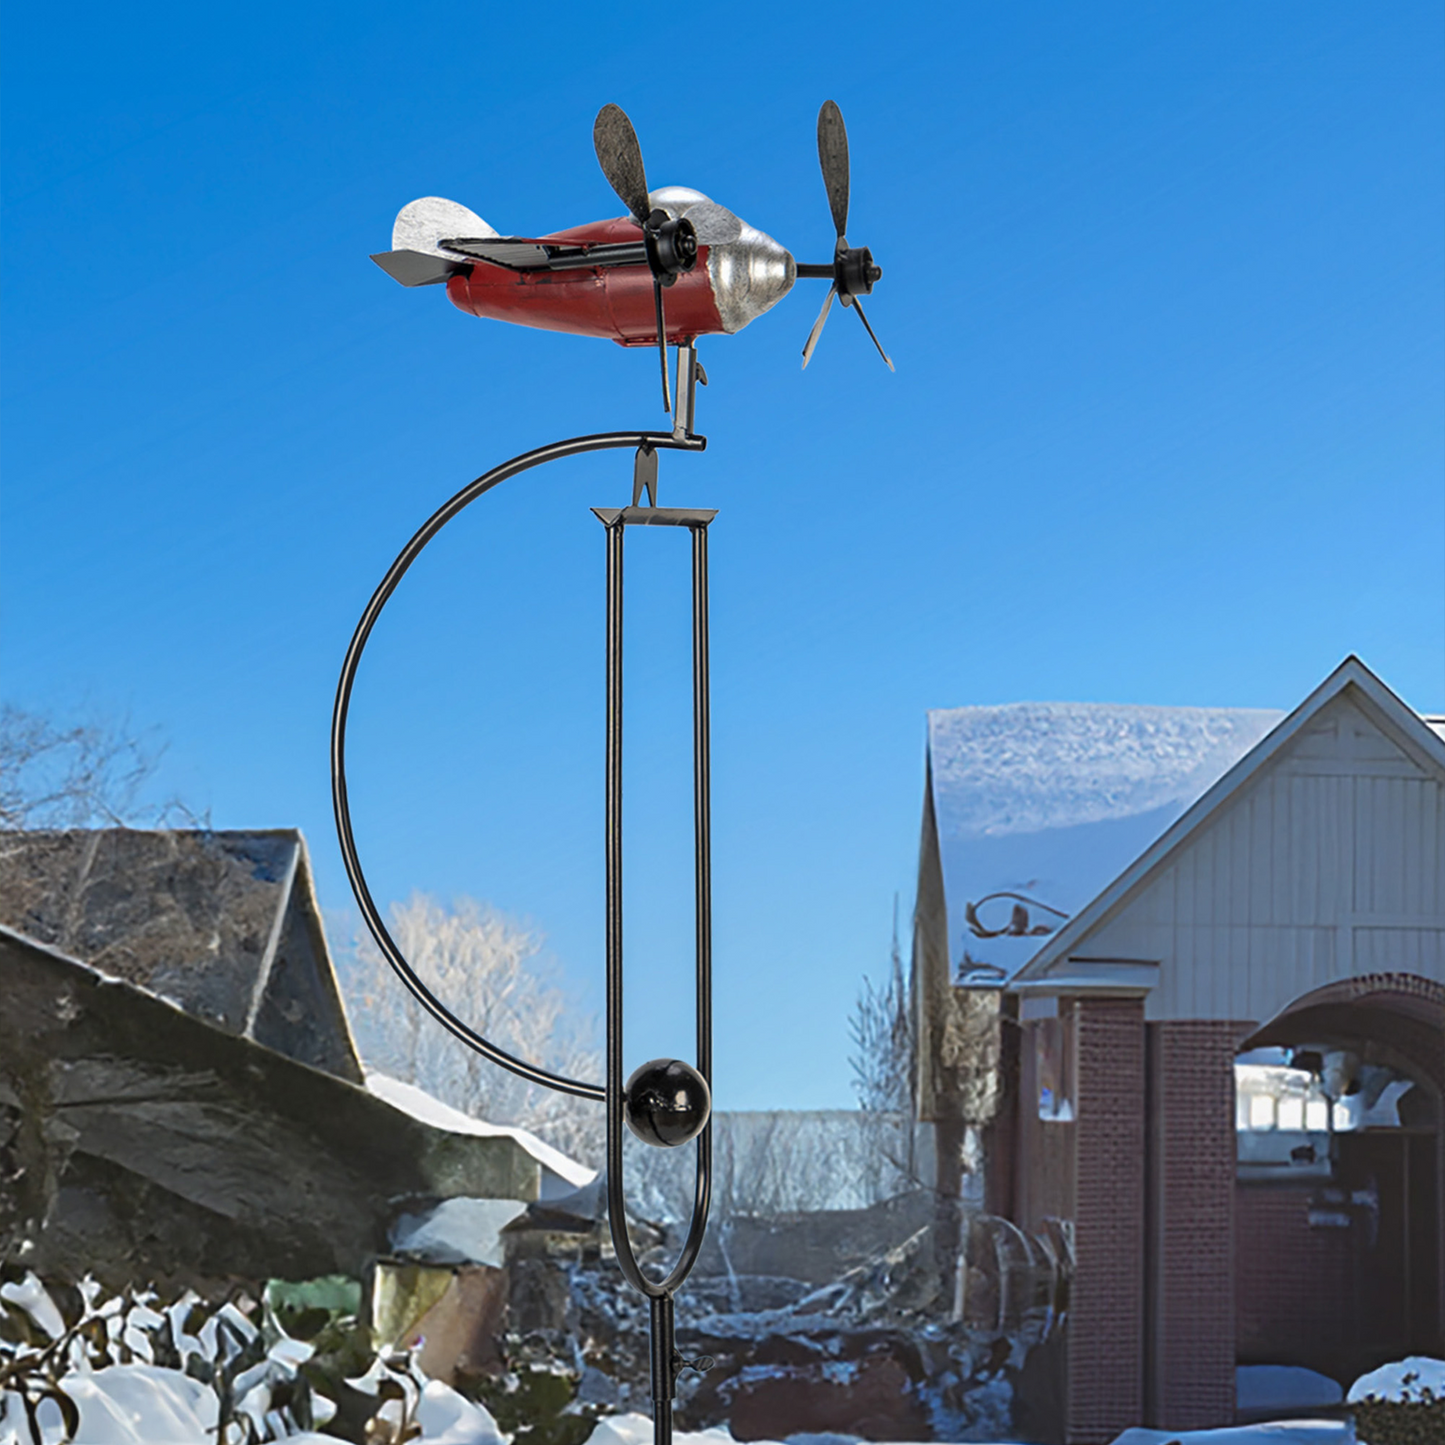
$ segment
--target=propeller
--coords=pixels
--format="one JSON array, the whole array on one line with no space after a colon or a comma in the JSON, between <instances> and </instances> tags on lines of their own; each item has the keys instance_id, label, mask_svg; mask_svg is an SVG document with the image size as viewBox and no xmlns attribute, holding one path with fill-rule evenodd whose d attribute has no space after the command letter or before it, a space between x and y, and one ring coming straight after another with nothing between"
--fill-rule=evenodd
<instances>
[{"instance_id":1,"label":"propeller","mask_svg":"<svg viewBox=\"0 0 1445 1445\"><path fill-rule=\"evenodd\" d=\"M805 369L820 337L835 295L843 305L854 308L883 360L891 371L895 369L868 321L859 297L869 294L882 273L868 248L849 248L846 237L850 185L847 134L840 108L830 99L820 109L818 121L818 144L819 160L836 234L834 259L831 265L798 266L799 276L832 277L832 284L802 352Z\"/></svg>"},{"instance_id":2,"label":"propeller","mask_svg":"<svg viewBox=\"0 0 1445 1445\"><path fill-rule=\"evenodd\" d=\"M663 289L674 284L678 275L693 268L697 260L698 234L689 218L670 219L664 210L651 207L641 151L634 127L622 108L610 102L599 111L594 124L594 145L601 169L612 188L642 229L649 265L653 279L664 410L671 412Z\"/></svg>"}]
</instances>

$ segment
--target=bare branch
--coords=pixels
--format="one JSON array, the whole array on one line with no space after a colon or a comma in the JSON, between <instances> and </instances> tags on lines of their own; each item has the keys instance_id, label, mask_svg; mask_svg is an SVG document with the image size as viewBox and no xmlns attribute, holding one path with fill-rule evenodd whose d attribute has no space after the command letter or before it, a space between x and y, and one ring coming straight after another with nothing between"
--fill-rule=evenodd
<instances>
[{"instance_id":1,"label":"bare branch","mask_svg":"<svg viewBox=\"0 0 1445 1445\"><path fill-rule=\"evenodd\" d=\"M142 788L157 770L165 747L132 734L125 721L82 723L66 727L45 716L7 704L0 708L0 830L56 829L115 826L205 826L209 823L174 798L157 806L142 806L138 800Z\"/></svg>"},{"instance_id":2,"label":"bare branch","mask_svg":"<svg viewBox=\"0 0 1445 1445\"><path fill-rule=\"evenodd\" d=\"M903 974L897 927L897 899L889 974L881 987L865 977L849 1023L849 1033L856 1050L849 1060L861 1109L874 1112L906 1112L910 1111L914 1053L913 1025L906 981Z\"/></svg>"},{"instance_id":3,"label":"bare branch","mask_svg":"<svg viewBox=\"0 0 1445 1445\"><path fill-rule=\"evenodd\" d=\"M595 1078L602 1070L594 1020L573 1018L555 968L543 954L540 936L492 908L464 898L450 908L419 892L404 904L392 905L392 932L407 959L438 996L473 1028L508 1052L566 1076ZM525 1127L581 1161L596 1165L602 1156L605 1117L598 1105L531 1084L475 1055L426 1016L363 929L341 955L341 972L359 1048L368 1066L417 1085L455 1107L488 1121Z\"/></svg>"}]
</instances>

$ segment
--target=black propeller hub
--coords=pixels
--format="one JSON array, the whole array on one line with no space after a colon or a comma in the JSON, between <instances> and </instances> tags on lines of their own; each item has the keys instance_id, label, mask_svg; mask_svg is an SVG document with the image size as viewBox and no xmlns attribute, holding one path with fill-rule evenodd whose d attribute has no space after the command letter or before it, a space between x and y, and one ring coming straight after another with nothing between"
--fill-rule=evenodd
<instances>
[{"instance_id":1,"label":"black propeller hub","mask_svg":"<svg viewBox=\"0 0 1445 1445\"><path fill-rule=\"evenodd\" d=\"M652 212L643 228L649 264L653 274L664 286L671 286L679 274L694 269L698 254L698 244L695 230L691 222L685 218L669 220L665 212L659 209Z\"/></svg>"},{"instance_id":2,"label":"black propeller hub","mask_svg":"<svg viewBox=\"0 0 1445 1445\"><path fill-rule=\"evenodd\" d=\"M840 242L835 253L834 268L834 280L841 299L846 300L849 296L870 294L873 286L882 276L881 268L874 264L871 252L867 247L848 249Z\"/></svg>"}]
</instances>

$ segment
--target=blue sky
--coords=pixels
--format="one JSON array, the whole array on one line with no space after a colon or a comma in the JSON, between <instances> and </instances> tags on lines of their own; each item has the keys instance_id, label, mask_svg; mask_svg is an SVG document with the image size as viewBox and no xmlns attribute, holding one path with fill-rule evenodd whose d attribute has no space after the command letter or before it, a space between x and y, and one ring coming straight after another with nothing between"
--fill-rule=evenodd
<instances>
[{"instance_id":1,"label":"blue sky","mask_svg":"<svg viewBox=\"0 0 1445 1445\"><path fill-rule=\"evenodd\" d=\"M505 457L560 436L658 423L654 356L471 319L432 291L404 292L371 265L401 204L424 193L455 197L503 231L533 234L619 213L591 152L591 118L610 99L633 116L653 182L695 185L810 261L826 259L832 234L813 144L817 105L831 95L847 116L853 159L851 235L885 267L869 314L899 368L889 375L851 317L836 310L807 374L797 363L823 287L807 282L741 335L703 343L705 458L663 458L663 501L721 508L713 533L718 1103L726 1108L849 1105L846 1021L862 975L886 965L894 893L910 909L928 707L1055 699L1291 708L1350 650L1420 710L1445 711L1445 489L1442 480L1445 20L1437 3L967 4L890 13L851 5L597 15L596 7L402 11L393 6L21 6L11 0L3 62L3 499L0 503L0 666L7 700L53 713L122 716L170 743L158 782L224 827L300 825L311 843L324 905L349 902L330 823L326 741L335 676L356 616L396 549L442 498ZM533 921L589 1006L601 992L601 534L588 508L630 495L629 461L618 457L559 466L489 496L435 546L388 614L357 690L352 797L381 897L470 894ZM629 543L629 836L630 1060L688 1050L689 944L685 548L647 534Z\"/></svg>"}]
</instances>

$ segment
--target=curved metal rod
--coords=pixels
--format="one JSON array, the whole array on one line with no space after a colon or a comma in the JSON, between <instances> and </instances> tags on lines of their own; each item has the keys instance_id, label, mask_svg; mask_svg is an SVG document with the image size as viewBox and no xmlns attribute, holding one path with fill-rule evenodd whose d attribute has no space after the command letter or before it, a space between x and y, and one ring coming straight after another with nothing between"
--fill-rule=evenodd
<instances>
[{"instance_id":1,"label":"curved metal rod","mask_svg":"<svg viewBox=\"0 0 1445 1445\"><path fill-rule=\"evenodd\" d=\"M537 466L563 458L603 450L647 446L692 451L705 450L706 437L633 431L587 435L549 444L513 458L475 479L434 512L404 547L373 594L355 630L342 667L334 707L331 734L331 762L333 806L345 869L368 927L390 965L426 1010L464 1044L493 1062L534 1083L579 1097L606 1100L606 1088L559 1075L508 1054L455 1016L414 971L388 931L367 885L352 830L345 766L346 727L353 684L366 643L386 603L414 561L437 533L469 504L505 480Z\"/></svg>"}]
</instances>

